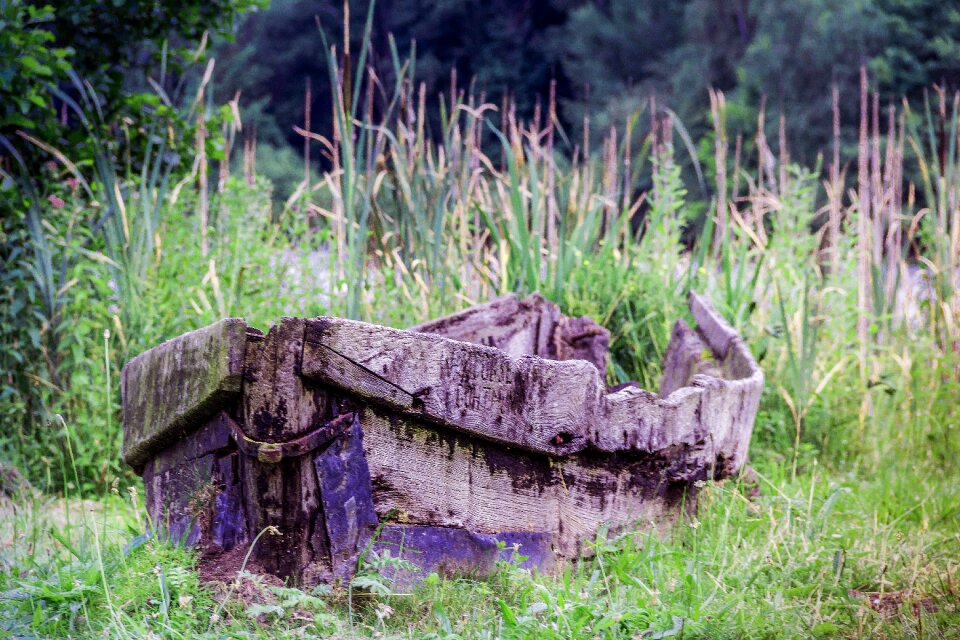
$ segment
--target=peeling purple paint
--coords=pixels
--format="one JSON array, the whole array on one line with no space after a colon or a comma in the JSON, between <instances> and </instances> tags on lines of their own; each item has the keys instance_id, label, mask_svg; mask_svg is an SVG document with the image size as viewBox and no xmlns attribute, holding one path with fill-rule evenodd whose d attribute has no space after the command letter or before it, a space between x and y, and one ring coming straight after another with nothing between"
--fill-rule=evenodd
<instances>
[{"instance_id":1,"label":"peeling purple paint","mask_svg":"<svg viewBox=\"0 0 960 640\"><path fill-rule=\"evenodd\" d=\"M222 488L215 498L214 511L211 526L211 542L226 551L247 541L246 528L246 518L241 485L237 476L235 466L238 462L238 454L236 452L218 459L216 463L218 478Z\"/></svg>"},{"instance_id":2,"label":"peeling purple paint","mask_svg":"<svg viewBox=\"0 0 960 640\"><path fill-rule=\"evenodd\" d=\"M355 414L347 434L339 437L322 453L316 457L314 462L317 473L329 545L332 569L335 577L348 578L355 572L357 554L365 548L378 522L373 502L370 475L362 444L362 432L359 419Z\"/></svg>"},{"instance_id":3,"label":"peeling purple paint","mask_svg":"<svg viewBox=\"0 0 960 640\"><path fill-rule=\"evenodd\" d=\"M418 582L431 572L449 576L461 574L489 575L495 570L497 561L510 561L515 551L518 555L527 557L517 565L522 568L548 570L554 566L556 560L552 547L551 535L540 532L503 532L488 534L479 534L460 528L411 525L387 525L382 528L373 548L379 553L389 550L391 556L400 558L416 566L418 571L414 576L402 571L391 576L397 584L408 585ZM505 543L502 549L498 541Z\"/></svg>"}]
</instances>

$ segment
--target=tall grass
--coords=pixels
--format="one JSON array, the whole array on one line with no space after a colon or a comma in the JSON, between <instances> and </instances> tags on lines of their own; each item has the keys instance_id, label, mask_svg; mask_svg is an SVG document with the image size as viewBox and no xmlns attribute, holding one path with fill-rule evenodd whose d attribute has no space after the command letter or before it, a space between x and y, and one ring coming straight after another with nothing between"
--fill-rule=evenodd
<instances>
[{"instance_id":1,"label":"tall grass","mask_svg":"<svg viewBox=\"0 0 960 640\"><path fill-rule=\"evenodd\" d=\"M714 192L703 216L686 188L684 165L693 165L698 195L706 187L689 134L671 111L655 103L599 136L585 124L581 141L561 129L553 97L527 122L519 120L509 100L493 106L473 87L452 86L435 102L415 80L416 58L402 60L391 40L389 79L368 64L370 37L357 53L329 41L320 25L333 93L333 131L300 130L307 148L319 146L326 170L315 184L307 156L303 181L277 221L256 182L255 137L243 128L237 101L217 112L208 101L213 62L169 96L158 81L158 119L138 139L144 147L114 158L115 145L93 134L105 130L97 95L77 80L78 102L62 97L89 132L95 148L93 167L77 167L45 141L25 140L43 147L82 187L72 195L78 226L97 231L90 245L72 252L55 250L40 193L28 194L26 249L47 321L65 316L58 297L77 290L70 264L94 265L110 292L94 336L109 328L117 342L117 364L145 347L221 316L242 314L263 325L282 313L332 313L402 326L512 291L540 291L572 313L588 313L612 328L610 383L636 379L649 388L658 387L660 356L689 289L703 289L761 353L791 426L788 439L796 457L804 424L823 407L822 394L851 363L860 371L858 429L865 429L902 337L934 340L939 358L952 362L957 341L955 284L960 233L957 219L958 103L941 92L919 117L906 105L888 107L885 121L863 73L856 185L846 185L839 144L835 142L824 191L818 190L819 169L791 164L781 118L776 154L767 141L767 114L761 109L753 137L740 136L730 159L723 94L712 92ZM166 135L177 107L194 127L194 163L178 163ZM231 177L231 142L243 134L243 181ZM209 137L223 127L225 153L209 156ZM206 181L211 161L220 164L215 190ZM64 350L53 341L47 357L59 357ZM681 240L700 227L690 247ZM70 393L60 389L40 404ZM675 136L687 155L674 152Z\"/></svg>"}]
</instances>

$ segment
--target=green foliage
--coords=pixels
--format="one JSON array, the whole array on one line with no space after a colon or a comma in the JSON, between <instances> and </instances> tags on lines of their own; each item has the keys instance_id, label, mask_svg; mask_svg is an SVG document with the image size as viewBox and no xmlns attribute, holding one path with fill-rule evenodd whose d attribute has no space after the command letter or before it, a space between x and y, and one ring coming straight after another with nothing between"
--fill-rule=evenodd
<instances>
[{"instance_id":1,"label":"green foliage","mask_svg":"<svg viewBox=\"0 0 960 640\"><path fill-rule=\"evenodd\" d=\"M787 118L791 131L804 132L802 137L791 138L790 152L812 165L817 151L826 148L832 134L831 85L836 84L841 95L846 97L841 118L844 122L855 122L857 117L855 96L859 94L859 71L861 64L872 68L884 58L885 48L891 40L884 23L886 17L874 3L833 0L805 0L791 3L755 3L752 13L756 26L753 36L736 65L737 84L732 106L734 114L745 119L753 117L753 113L764 97L770 107ZM775 139L777 120L770 117L768 135ZM738 129L749 130L752 122L742 120L732 125ZM907 92L923 85L925 78L921 84L902 88Z\"/></svg>"},{"instance_id":2,"label":"green foliage","mask_svg":"<svg viewBox=\"0 0 960 640\"><path fill-rule=\"evenodd\" d=\"M548 29L564 19L564 2L547 0L519 3L509 0L450 2L410 0L379 0L371 36L374 54L369 61L388 90L397 78L391 59L391 38L395 41L400 58L416 57L416 67L407 73L423 84L431 100L441 91L449 98L451 70L455 69L464 86L477 77L476 89L497 105L507 94L516 98L521 114L530 115L538 96L546 96L552 77L558 76L555 61L543 52L550 47ZM215 50L220 72L217 96L222 102L241 90L247 119L257 128L259 138L277 147L285 143L301 149L303 139L291 128L304 122L305 80L312 79L312 130L328 131L332 126L335 90L323 81L327 73L325 54L314 26L315 16L328 33L330 41L342 56L342 4L312 0L274 0L267 9L243 21L233 42L219 42ZM350 1L350 32L354 55L361 48L369 0ZM440 125L435 111L431 112L431 125Z\"/></svg>"},{"instance_id":3,"label":"green foliage","mask_svg":"<svg viewBox=\"0 0 960 640\"><path fill-rule=\"evenodd\" d=\"M92 248L96 237L87 221L83 200L78 186L63 173L47 166L44 170L45 197L30 188L26 190L28 197L10 188L15 215L3 219L4 242L1 249L4 265L4 285L0 295L0 366L7 373L0 382L0 415L7 426L0 447L18 462L46 460L47 467L65 455L59 445L62 434L54 418L59 398L71 393L71 384L91 382L89 367L99 368L103 361L102 351L98 362L90 351L98 352L97 333L102 334L105 324L94 330L99 310L105 309L109 289L98 276L101 261L107 258ZM101 431L95 438L99 446L114 446L120 433L114 431L105 438Z\"/></svg>"},{"instance_id":4,"label":"green foliage","mask_svg":"<svg viewBox=\"0 0 960 640\"><path fill-rule=\"evenodd\" d=\"M93 0L60 0L48 9L49 15L45 26L58 46L66 47L74 52L72 64L75 71L90 82L112 105L118 101L132 71L151 68L160 63L160 56L166 45L191 47L207 32L230 36L241 16L253 9L266 7L269 0L112 0L108 6ZM43 0L25 0L24 4L43 6Z\"/></svg>"},{"instance_id":5,"label":"green foliage","mask_svg":"<svg viewBox=\"0 0 960 640\"><path fill-rule=\"evenodd\" d=\"M203 51L188 51L209 30L229 36L238 17L251 9L265 6L265 0L224 0L196 2L117 0L105 11L101 2L71 0L50 4L41 0L3 0L0 4L0 135L14 141L20 130L62 151L77 164L92 160L98 152L96 138L111 140L121 134L122 123L130 125L125 134L136 136L140 128L179 99L188 70ZM95 96L101 116L94 129L72 108L73 101L87 100L85 93ZM27 144L18 150L31 173L43 162L41 150ZM8 150L0 150L0 169L13 170ZM181 122L176 130L189 131L189 125ZM107 146L112 153L118 145L111 142ZM148 78L147 69L160 73ZM6 212L6 202L1 202L0 212Z\"/></svg>"},{"instance_id":6,"label":"green foliage","mask_svg":"<svg viewBox=\"0 0 960 640\"><path fill-rule=\"evenodd\" d=\"M658 80L664 75L665 58L681 39L685 2L658 2L654 0L612 0L605 3L583 2L570 11L565 22L554 31L550 44L573 91L566 101L564 115L572 125L578 124L584 116L594 117L599 131L611 126L622 126L628 116L657 90Z\"/></svg>"},{"instance_id":7,"label":"green foliage","mask_svg":"<svg viewBox=\"0 0 960 640\"><path fill-rule=\"evenodd\" d=\"M674 161L672 148L667 148L654 156L654 192L639 236L621 247L609 237L593 250L586 246L576 248L576 265L566 276L561 303L566 312L575 315L589 315L611 330L611 379L616 385L636 380L644 389L659 389L661 366L674 322L686 314L686 289L679 275L682 271L680 241L686 192L680 177L680 169Z\"/></svg>"},{"instance_id":8,"label":"green foliage","mask_svg":"<svg viewBox=\"0 0 960 640\"><path fill-rule=\"evenodd\" d=\"M284 202L296 193L304 177L303 159L293 148L285 144L277 146L269 143L259 143L256 150L256 161L257 173L270 183L274 191L273 200L279 204ZM314 179L318 182L322 178L318 176Z\"/></svg>"},{"instance_id":9,"label":"green foliage","mask_svg":"<svg viewBox=\"0 0 960 640\"><path fill-rule=\"evenodd\" d=\"M193 552L137 534L143 523L142 514L129 508L113 495L106 496L95 510L83 508L83 503L65 498L58 501L26 493L19 498L34 517L13 516L6 521L16 528L43 527L33 533L53 542L57 546L27 551L25 556L5 555L3 560L31 569L4 574L0 581L0 596L3 612L0 616L0 630L17 637L71 637L95 635L95 629L108 625L123 638L139 635L135 630L154 623L171 628L196 623L196 615L186 604L213 610L213 602L193 569L196 558Z\"/></svg>"},{"instance_id":10,"label":"green foliage","mask_svg":"<svg viewBox=\"0 0 960 640\"><path fill-rule=\"evenodd\" d=\"M915 95L918 90L934 83L943 83L947 86L956 86L960 79L960 10L949 3L927 2L923 0L881 0L878 4L878 12L883 16L882 21L886 35L883 55L872 62L872 71L877 74L882 85L889 88L895 94Z\"/></svg>"},{"instance_id":11,"label":"green foliage","mask_svg":"<svg viewBox=\"0 0 960 640\"><path fill-rule=\"evenodd\" d=\"M17 0L1 0L0 5L0 133L16 128L37 129L44 120L56 120L57 114L51 96L58 83L66 79L66 72L71 69L70 63L74 55L74 50L65 46L54 46L55 37L43 27L55 20L55 12L51 6L33 6Z\"/></svg>"},{"instance_id":12,"label":"green foliage","mask_svg":"<svg viewBox=\"0 0 960 640\"><path fill-rule=\"evenodd\" d=\"M14 163L13 174L0 167L0 186L10 195L2 203L11 213L3 218L5 278L2 311L0 362L8 373L0 383L0 411L15 425L0 437L0 447L13 449L7 455L34 472L63 457L62 434L54 421L57 413L66 415L91 433L77 453L77 461L88 473L89 489L123 472L117 461L99 456L100 447L114 448L120 441L119 421L113 417L119 386L97 375L101 363L114 357L116 370L140 344L135 341L154 320L146 315L144 292L161 250L159 228L162 210L191 177L174 186L180 164L177 150L190 149L186 138L194 131L183 122L196 120L197 99L180 108L164 94L142 100L153 120L126 136L125 146L103 136L114 124L106 122L99 97L73 77L80 105L55 88L83 130L88 159L78 165L48 142L23 133L18 139L35 152L49 154L39 176L28 176L30 162L2 135L0 145ZM95 415L75 389L84 383L104 389ZM224 114L216 111L201 116L208 128L219 132ZM114 343L99 338L112 331L117 335Z\"/></svg>"}]
</instances>

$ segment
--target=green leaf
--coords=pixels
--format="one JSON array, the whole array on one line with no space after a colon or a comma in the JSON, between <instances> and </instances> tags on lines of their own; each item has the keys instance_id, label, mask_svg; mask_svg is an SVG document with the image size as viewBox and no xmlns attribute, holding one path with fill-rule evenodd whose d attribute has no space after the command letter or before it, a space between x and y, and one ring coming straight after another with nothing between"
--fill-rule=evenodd
<instances>
[{"instance_id":1,"label":"green leaf","mask_svg":"<svg viewBox=\"0 0 960 640\"><path fill-rule=\"evenodd\" d=\"M499 599L498 601L501 612L506 623L512 626L518 626L518 621L516 616L507 603L503 599Z\"/></svg>"},{"instance_id":2,"label":"green leaf","mask_svg":"<svg viewBox=\"0 0 960 640\"><path fill-rule=\"evenodd\" d=\"M278 617L282 617L285 613L283 608L277 605L261 604L252 604L246 608L246 614L252 618L257 618L263 615L275 615Z\"/></svg>"},{"instance_id":3,"label":"green leaf","mask_svg":"<svg viewBox=\"0 0 960 640\"><path fill-rule=\"evenodd\" d=\"M21 66L28 72L43 76L52 76L52 71L49 66L41 63L32 55L24 55L19 58Z\"/></svg>"},{"instance_id":4,"label":"green leaf","mask_svg":"<svg viewBox=\"0 0 960 640\"><path fill-rule=\"evenodd\" d=\"M0 126L13 125L13 126L31 129L37 127L34 121L18 113L11 113L0 120Z\"/></svg>"}]
</instances>

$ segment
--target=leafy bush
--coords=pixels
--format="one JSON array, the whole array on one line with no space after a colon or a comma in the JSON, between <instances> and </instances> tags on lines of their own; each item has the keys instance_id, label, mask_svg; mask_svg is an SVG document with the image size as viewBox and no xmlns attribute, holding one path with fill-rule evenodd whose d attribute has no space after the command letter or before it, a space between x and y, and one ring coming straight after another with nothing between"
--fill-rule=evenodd
<instances>
[{"instance_id":1,"label":"leafy bush","mask_svg":"<svg viewBox=\"0 0 960 640\"><path fill-rule=\"evenodd\" d=\"M59 83L66 80L74 50L65 46L55 46L55 36L44 28L54 20L55 12L51 6L36 6L17 0L0 0L0 134L18 128L51 131L58 116L51 96Z\"/></svg>"}]
</instances>

